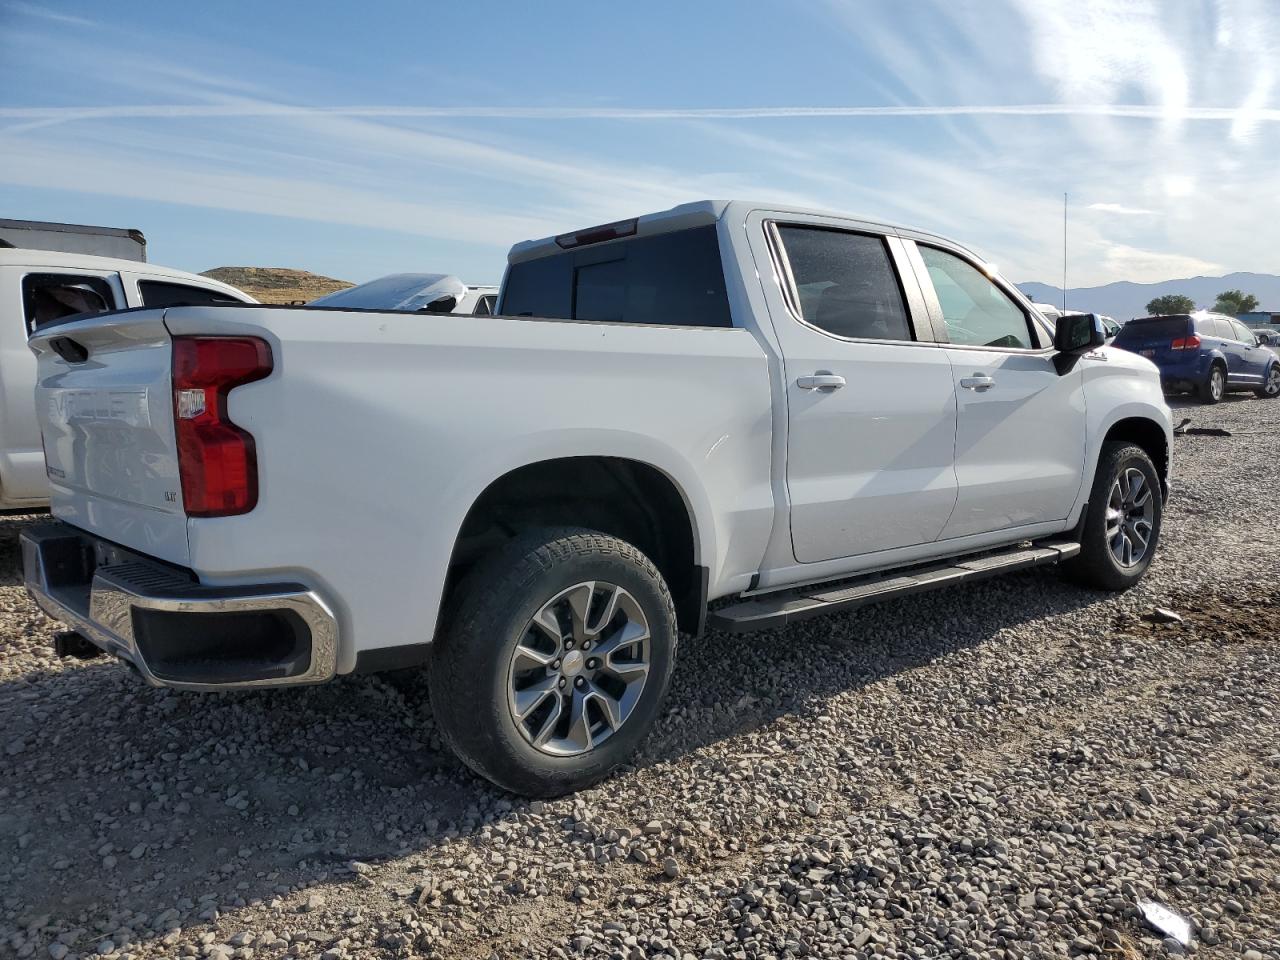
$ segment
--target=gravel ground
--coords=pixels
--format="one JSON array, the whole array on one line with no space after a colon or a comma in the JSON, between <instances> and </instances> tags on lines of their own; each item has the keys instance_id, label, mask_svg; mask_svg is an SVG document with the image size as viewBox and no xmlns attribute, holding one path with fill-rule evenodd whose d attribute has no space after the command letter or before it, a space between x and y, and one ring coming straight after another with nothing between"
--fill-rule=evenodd
<instances>
[{"instance_id":1,"label":"gravel ground","mask_svg":"<svg viewBox=\"0 0 1280 960\"><path fill-rule=\"evenodd\" d=\"M1194 952L1207 957L1280 958L1280 600L1276 594L1280 533L1268 509L1280 479L1280 404L1234 398L1215 408L1186 407L1197 425L1226 427L1234 436L1178 438L1175 489L1159 558L1141 586L1119 598L1078 590L1045 573L1024 574L745 637L714 634L686 645L667 712L637 763L598 787L556 802L522 802L468 775L440 746L419 677L351 678L318 688L214 696L153 691L111 662L59 662L48 648L54 628L22 593L15 535L31 518L0 519L0 953L38 957L623 957L1153 957L1182 952L1139 920L1140 896L1163 903L1191 921ZM1155 606L1177 610L1182 623L1153 623Z\"/></svg>"}]
</instances>

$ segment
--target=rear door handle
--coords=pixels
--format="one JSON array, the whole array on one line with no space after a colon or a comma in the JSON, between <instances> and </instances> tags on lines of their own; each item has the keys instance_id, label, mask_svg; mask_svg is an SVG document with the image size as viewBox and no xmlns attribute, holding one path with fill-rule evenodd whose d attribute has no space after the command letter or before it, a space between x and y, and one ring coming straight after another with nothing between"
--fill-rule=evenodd
<instances>
[{"instance_id":1,"label":"rear door handle","mask_svg":"<svg viewBox=\"0 0 1280 960\"><path fill-rule=\"evenodd\" d=\"M959 383L961 387L977 391L983 391L994 386L995 382L993 378L989 376L978 374L960 379Z\"/></svg>"},{"instance_id":2,"label":"rear door handle","mask_svg":"<svg viewBox=\"0 0 1280 960\"><path fill-rule=\"evenodd\" d=\"M831 391L841 388L846 385L846 379L842 376L825 373L817 373L813 375L799 377L796 382L797 386L801 389Z\"/></svg>"}]
</instances>

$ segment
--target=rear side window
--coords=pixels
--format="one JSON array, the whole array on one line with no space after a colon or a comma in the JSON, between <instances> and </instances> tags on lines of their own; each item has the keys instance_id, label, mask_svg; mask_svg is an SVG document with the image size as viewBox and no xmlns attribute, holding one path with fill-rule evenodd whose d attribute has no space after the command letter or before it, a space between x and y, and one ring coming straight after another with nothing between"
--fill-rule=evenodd
<instances>
[{"instance_id":1,"label":"rear side window","mask_svg":"<svg viewBox=\"0 0 1280 960\"><path fill-rule=\"evenodd\" d=\"M502 297L501 310L504 315L609 322L698 326L731 326L731 320L715 225L707 226L587 247L514 264L509 268Z\"/></svg>"},{"instance_id":2,"label":"rear side window","mask_svg":"<svg viewBox=\"0 0 1280 960\"><path fill-rule=\"evenodd\" d=\"M138 286L143 304L149 307L166 307L186 305L193 306L217 304L236 304L242 301L223 292L206 288L178 283L146 280L138 280Z\"/></svg>"},{"instance_id":3,"label":"rear side window","mask_svg":"<svg viewBox=\"0 0 1280 960\"><path fill-rule=\"evenodd\" d=\"M1216 317L1197 317L1195 321L1196 332L1201 335L1221 339L1232 339L1233 335L1228 322Z\"/></svg>"},{"instance_id":4,"label":"rear side window","mask_svg":"<svg viewBox=\"0 0 1280 960\"><path fill-rule=\"evenodd\" d=\"M50 323L79 314L92 314L118 309L110 283L101 277L67 274L35 273L26 275L22 282L24 311L28 334Z\"/></svg>"},{"instance_id":5,"label":"rear side window","mask_svg":"<svg viewBox=\"0 0 1280 960\"><path fill-rule=\"evenodd\" d=\"M901 287L883 237L819 228L788 225L777 227L791 271L802 319L827 332L844 338L907 341L914 339L908 318Z\"/></svg>"},{"instance_id":6,"label":"rear side window","mask_svg":"<svg viewBox=\"0 0 1280 960\"><path fill-rule=\"evenodd\" d=\"M1229 321L1233 332L1234 338L1241 342L1252 344L1254 341L1254 337L1244 325L1236 321Z\"/></svg>"},{"instance_id":7,"label":"rear side window","mask_svg":"<svg viewBox=\"0 0 1280 960\"><path fill-rule=\"evenodd\" d=\"M955 344L1005 348L1030 348L1034 346L1028 314L984 273L962 258L937 248L919 245L919 251L926 267L942 311L949 340Z\"/></svg>"}]
</instances>

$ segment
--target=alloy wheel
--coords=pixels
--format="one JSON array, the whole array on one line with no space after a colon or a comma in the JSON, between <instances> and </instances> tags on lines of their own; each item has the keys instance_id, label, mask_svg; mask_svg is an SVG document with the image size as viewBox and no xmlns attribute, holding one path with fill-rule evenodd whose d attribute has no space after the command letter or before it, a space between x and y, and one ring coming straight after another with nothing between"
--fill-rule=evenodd
<instances>
[{"instance_id":1,"label":"alloy wheel","mask_svg":"<svg viewBox=\"0 0 1280 960\"><path fill-rule=\"evenodd\" d=\"M1270 367L1264 387L1264 391L1267 396L1273 396L1280 395L1280 364Z\"/></svg>"},{"instance_id":2,"label":"alloy wheel","mask_svg":"<svg viewBox=\"0 0 1280 960\"><path fill-rule=\"evenodd\" d=\"M1225 376L1222 372L1220 367L1215 367L1211 373L1210 388L1210 394L1215 401L1221 400L1224 392L1225 380Z\"/></svg>"},{"instance_id":3,"label":"alloy wheel","mask_svg":"<svg viewBox=\"0 0 1280 960\"><path fill-rule=\"evenodd\" d=\"M1113 483L1110 491L1106 513L1106 539L1114 558L1122 568L1131 568L1141 563L1149 551L1154 527L1155 505L1154 492L1145 474L1137 468L1130 467L1122 470Z\"/></svg>"},{"instance_id":4,"label":"alloy wheel","mask_svg":"<svg viewBox=\"0 0 1280 960\"><path fill-rule=\"evenodd\" d=\"M602 581L588 581L569 587L546 602L530 620L513 651L508 672L508 702L513 722L529 745L546 754L564 757L587 753L619 730L628 720L641 696L650 669L650 627L641 605L623 587Z\"/></svg>"}]
</instances>

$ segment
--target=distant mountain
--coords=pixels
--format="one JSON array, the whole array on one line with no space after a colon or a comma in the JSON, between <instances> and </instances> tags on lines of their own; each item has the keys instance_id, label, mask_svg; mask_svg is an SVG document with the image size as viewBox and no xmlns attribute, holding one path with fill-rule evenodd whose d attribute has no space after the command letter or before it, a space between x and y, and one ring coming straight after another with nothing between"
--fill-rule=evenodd
<instances>
[{"instance_id":1,"label":"distant mountain","mask_svg":"<svg viewBox=\"0 0 1280 960\"><path fill-rule=\"evenodd\" d=\"M263 303L282 304L310 301L353 285L347 281L339 280L297 269L262 267L219 267L204 272L203 275L238 288Z\"/></svg>"},{"instance_id":2,"label":"distant mountain","mask_svg":"<svg viewBox=\"0 0 1280 960\"><path fill-rule=\"evenodd\" d=\"M1219 277L1197 277L1151 283L1116 282L1097 287L1073 288L1067 290L1067 305L1069 309L1108 315L1120 320L1146 315L1146 304L1154 298L1168 294L1183 294L1193 299L1199 308L1212 308L1220 292L1237 289L1257 297L1260 303L1259 309L1280 312L1280 275L1238 272ZM1034 301L1048 303L1061 307L1063 300L1061 288L1037 282L1017 283L1018 288Z\"/></svg>"}]
</instances>

